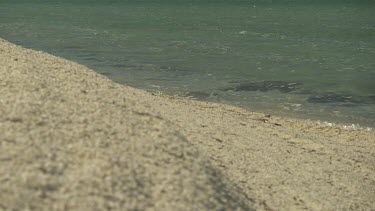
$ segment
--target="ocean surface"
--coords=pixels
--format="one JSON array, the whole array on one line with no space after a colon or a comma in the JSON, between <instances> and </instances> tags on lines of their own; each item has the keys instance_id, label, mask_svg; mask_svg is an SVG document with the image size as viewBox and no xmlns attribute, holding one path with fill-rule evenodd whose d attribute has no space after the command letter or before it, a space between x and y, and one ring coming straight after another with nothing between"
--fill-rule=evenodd
<instances>
[{"instance_id":1,"label":"ocean surface","mask_svg":"<svg viewBox=\"0 0 375 211\"><path fill-rule=\"evenodd\" d=\"M42 0L36 1L0 0L0 37L23 46L48 52L86 65L120 83L155 92L188 97L201 100L232 104L258 111L278 115L375 127L375 2L368 0L347 1L281 0L236 1L226 0L177 0L173 1L163 0L146 1L124 0Z\"/></svg>"}]
</instances>

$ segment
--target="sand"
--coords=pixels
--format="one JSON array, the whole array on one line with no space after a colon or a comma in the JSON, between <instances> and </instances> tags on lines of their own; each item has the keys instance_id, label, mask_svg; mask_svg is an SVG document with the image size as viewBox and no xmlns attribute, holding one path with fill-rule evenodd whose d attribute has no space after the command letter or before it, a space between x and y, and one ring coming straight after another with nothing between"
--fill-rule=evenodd
<instances>
[{"instance_id":1,"label":"sand","mask_svg":"<svg viewBox=\"0 0 375 211\"><path fill-rule=\"evenodd\" d=\"M0 210L254 210L375 210L375 133L373 129L270 116L227 105L196 101L184 98L164 96L117 84L82 65L41 52L23 48L0 39Z\"/></svg>"}]
</instances>

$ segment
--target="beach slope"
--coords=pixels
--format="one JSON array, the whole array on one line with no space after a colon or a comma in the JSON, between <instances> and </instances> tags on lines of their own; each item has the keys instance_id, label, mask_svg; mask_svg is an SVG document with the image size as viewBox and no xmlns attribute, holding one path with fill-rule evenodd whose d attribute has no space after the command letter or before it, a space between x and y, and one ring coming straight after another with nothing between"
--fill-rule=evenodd
<instances>
[{"instance_id":1,"label":"beach slope","mask_svg":"<svg viewBox=\"0 0 375 211\"><path fill-rule=\"evenodd\" d=\"M239 191L234 189L216 168L169 122L141 107L132 95L146 98L147 93L119 85L80 65L44 53L20 48L1 39L0 47L0 210L160 210L248 210L251 204Z\"/></svg>"},{"instance_id":2,"label":"beach slope","mask_svg":"<svg viewBox=\"0 0 375 211\"><path fill-rule=\"evenodd\" d=\"M135 210L249 210L254 208L258 210L372 210L375 206L375 132L370 129L270 116L227 105L196 101L178 97L162 96L115 83L82 65L41 52L23 48L0 39L0 210Z\"/></svg>"}]
</instances>

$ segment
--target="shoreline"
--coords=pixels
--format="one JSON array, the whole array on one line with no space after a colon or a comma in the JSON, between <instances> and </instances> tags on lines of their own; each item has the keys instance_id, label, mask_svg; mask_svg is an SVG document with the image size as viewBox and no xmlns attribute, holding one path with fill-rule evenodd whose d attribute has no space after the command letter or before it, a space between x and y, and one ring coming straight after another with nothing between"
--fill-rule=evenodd
<instances>
[{"instance_id":1,"label":"shoreline","mask_svg":"<svg viewBox=\"0 0 375 211\"><path fill-rule=\"evenodd\" d=\"M6 183L0 190L0 209L23 209L27 207L38 209L62 210L65 206L75 210L104 209L110 207L117 210L126 209L215 209L248 210L254 208L258 210L368 210L375 206L375 144L375 134L374 129L274 116L253 112L233 106L170 96L162 96L116 83L82 65L41 52L23 48L0 39L0 73L5 76L0 79L1 106L0 111L0 132L4 135L0 140L0 180Z\"/></svg>"},{"instance_id":2,"label":"shoreline","mask_svg":"<svg viewBox=\"0 0 375 211\"><path fill-rule=\"evenodd\" d=\"M375 128L374 123L362 119L368 119L368 118L357 119L357 121L352 118L350 119L347 117L333 117L332 113L325 116L311 115L313 114L306 115L299 112L290 112L288 108L288 110L284 110L281 108L268 108L266 109L258 107L253 107L245 105L228 102L222 102L219 100L200 99L189 95L189 91L184 93L170 91L167 89L163 90L159 89L152 89L125 84L127 83L122 80L117 80L108 75L99 73L101 75L115 82L123 85L128 86L141 90L162 96L169 96L173 98L185 98L197 101L207 102L217 104L223 104L234 107L240 108L252 113L269 114L273 114L271 115L283 118L296 120L307 121L315 122L319 124L323 124L329 126L335 126L340 127L344 129L367 130L374 130ZM93 65L81 63L83 61L77 60L71 60L64 57L58 54L53 54L46 51L42 49L33 49L31 46L30 49L44 52L51 55L71 61L84 66L92 70L97 73L98 72ZM21 44L12 43L16 45L24 46ZM7 41L11 43L11 41Z\"/></svg>"}]
</instances>

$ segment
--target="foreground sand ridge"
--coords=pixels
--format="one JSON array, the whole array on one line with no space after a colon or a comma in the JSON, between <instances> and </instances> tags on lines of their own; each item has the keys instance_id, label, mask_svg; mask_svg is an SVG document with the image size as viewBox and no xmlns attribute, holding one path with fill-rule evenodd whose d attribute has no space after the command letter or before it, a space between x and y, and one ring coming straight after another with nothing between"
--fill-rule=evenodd
<instances>
[{"instance_id":1,"label":"foreground sand ridge","mask_svg":"<svg viewBox=\"0 0 375 211\"><path fill-rule=\"evenodd\" d=\"M84 66L45 53L23 48L0 39L0 210L128 210L133 209L150 210L370 210L375 208L375 134L373 130L354 129L338 125L326 125L310 121L276 117L251 112L232 106L157 95L115 83Z\"/></svg>"}]
</instances>

